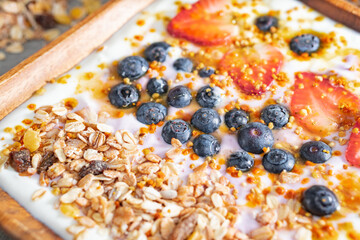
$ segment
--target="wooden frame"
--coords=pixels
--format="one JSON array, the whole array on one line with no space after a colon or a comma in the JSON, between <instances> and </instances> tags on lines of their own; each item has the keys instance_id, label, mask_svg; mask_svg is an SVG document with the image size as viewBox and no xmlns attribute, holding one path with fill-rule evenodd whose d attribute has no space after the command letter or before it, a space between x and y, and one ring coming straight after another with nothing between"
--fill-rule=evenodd
<instances>
[{"instance_id":1,"label":"wooden frame","mask_svg":"<svg viewBox=\"0 0 360 240\"><path fill-rule=\"evenodd\" d=\"M26 59L8 72L0 77L0 120L4 117L18 106L31 97L34 92L42 87L48 81L68 71L103 43L125 24L132 17L155 0L111 0L97 11L89 16L30 57ZM11 236L16 239L37 240L45 240L49 239L54 240L61 239L47 227L34 218L12 198L0 188L0 227ZM21 94L18 93L21 88Z\"/></svg>"}]
</instances>

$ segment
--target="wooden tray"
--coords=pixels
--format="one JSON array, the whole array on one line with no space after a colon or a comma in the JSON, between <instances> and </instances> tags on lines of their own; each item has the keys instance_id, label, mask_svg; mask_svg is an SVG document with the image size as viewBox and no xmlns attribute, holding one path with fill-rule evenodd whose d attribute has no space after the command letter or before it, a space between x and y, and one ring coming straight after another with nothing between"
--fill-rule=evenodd
<instances>
[{"instance_id":1,"label":"wooden tray","mask_svg":"<svg viewBox=\"0 0 360 240\"><path fill-rule=\"evenodd\" d=\"M5 74L0 77L0 115L0 120L26 100L32 96L35 91L45 85L47 81L60 75L66 72L87 56L104 42L118 30L132 17L155 0L111 0L100 9L67 31L58 38L30 57L25 60ZM0 227L13 238L18 239L34 240L61 239L47 227L34 218L12 198L0 188ZM22 89L21 94L18 94L18 89Z\"/></svg>"}]
</instances>

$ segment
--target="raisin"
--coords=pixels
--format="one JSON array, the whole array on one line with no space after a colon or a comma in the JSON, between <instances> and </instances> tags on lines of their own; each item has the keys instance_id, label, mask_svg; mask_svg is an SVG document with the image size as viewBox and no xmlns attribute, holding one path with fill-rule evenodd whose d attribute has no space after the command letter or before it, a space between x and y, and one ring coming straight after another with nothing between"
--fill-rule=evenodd
<instances>
[{"instance_id":1,"label":"raisin","mask_svg":"<svg viewBox=\"0 0 360 240\"><path fill-rule=\"evenodd\" d=\"M10 164L16 171L20 173L28 171L26 170L31 167L30 152L28 149L24 149L19 151L14 151L10 152Z\"/></svg>"},{"instance_id":2,"label":"raisin","mask_svg":"<svg viewBox=\"0 0 360 240\"><path fill-rule=\"evenodd\" d=\"M50 167L56 162L56 158L53 152L48 151L43 155L42 160L40 164L37 169L38 174L39 173L47 171L49 168Z\"/></svg>"},{"instance_id":3,"label":"raisin","mask_svg":"<svg viewBox=\"0 0 360 240\"><path fill-rule=\"evenodd\" d=\"M35 17L35 21L44 29L50 29L56 27L56 23L54 18L51 14L43 13L45 14L37 15Z\"/></svg>"},{"instance_id":4,"label":"raisin","mask_svg":"<svg viewBox=\"0 0 360 240\"><path fill-rule=\"evenodd\" d=\"M79 174L80 178L82 178L86 176L88 174L98 175L103 173L104 170L108 169L108 167L106 163L102 161L91 161L89 165L87 166L83 166L80 171Z\"/></svg>"}]
</instances>

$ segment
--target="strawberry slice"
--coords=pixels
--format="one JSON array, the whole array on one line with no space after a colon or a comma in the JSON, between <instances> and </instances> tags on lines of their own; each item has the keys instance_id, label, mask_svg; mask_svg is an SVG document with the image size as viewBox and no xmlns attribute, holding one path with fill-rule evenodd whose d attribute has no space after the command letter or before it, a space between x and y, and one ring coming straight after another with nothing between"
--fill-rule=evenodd
<instances>
[{"instance_id":1,"label":"strawberry slice","mask_svg":"<svg viewBox=\"0 0 360 240\"><path fill-rule=\"evenodd\" d=\"M360 100L357 96L342 87L331 84L330 80L314 73L307 72L296 74L294 93L291 100L291 110L292 114L300 125L305 129L320 136L327 136L337 130L340 125L353 123L355 118L359 113Z\"/></svg>"},{"instance_id":2,"label":"strawberry slice","mask_svg":"<svg viewBox=\"0 0 360 240\"><path fill-rule=\"evenodd\" d=\"M347 160L351 165L360 166L360 121L358 120L353 128L348 145L346 152L346 156L345 154Z\"/></svg>"},{"instance_id":3,"label":"strawberry slice","mask_svg":"<svg viewBox=\"0 0 360 240\"><path fill-rule=\"evenodd\" d=\"M283 62L283 54L275 48L269 45L257 45L253 48L236 49L228 51L221 60L219 64L220 69L228 72L234 81L245 94L259 95L267 91L273 80L273 74L278 74Z\"/></svg>"},{"instance_id":4,"label":"strawberry slice","mask_svg":"<svg viewBox=\"0 0 360 240\"><path fill-rule=\"evenodd\" d=\"M230 42L232 37L238 35L238 27L232 23L232 16L226 8L231 5L231 0L201 0L192 5L190 9L185 9L179 12L170 22L167 28L168 32L174 37L183 38L194 43L205 46L210 46L221 45Z\"/></svg>"}]
</instances>

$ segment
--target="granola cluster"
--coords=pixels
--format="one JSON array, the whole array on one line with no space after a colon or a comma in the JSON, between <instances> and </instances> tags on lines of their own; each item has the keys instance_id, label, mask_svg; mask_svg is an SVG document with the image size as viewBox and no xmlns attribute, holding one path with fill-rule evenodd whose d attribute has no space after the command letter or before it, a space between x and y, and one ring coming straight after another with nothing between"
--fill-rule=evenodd
<instances>
[{"instance_id":1,"label":"granola cluster","mask_svg":"<svg viewBox=\"0 0 360 240\"><path fill-rule=\"evenodd\" d=\"M50 42L60 35L60 30L56 27L60 24L65 25L70 25L97 9L101 4L100 0L81 0L81 6L75 7L70 10L68 8L69 0L2 0L0 3L0 60L4 60L6 56L5 52L14 54L23 52L24 48L23 43L29 40L38 39L43 39Z\"/></svg>"},{"instance_id":2,"label":"granola cluster","mask_svg":"<svg viewBox=\"0 0 360 240\"><path fill-rule=\"evenodd\" d=\"M281 205L276 194L271 192L266 194L257 187L250 191L261 207L261 212L253 212L254 217L260 226L248 235L241 232L235 225L240 215L244 213L245 205L240 206L236 202L238 192L228 179L215 169L211 168L211 159L194 168L187 177L182 173L184 166L177 159L182 159L183 145L177 140L172 138L172 144L164 159L153 153L153 149L141 149L143 140L146 134L141 131L132 133L124 129L113 132L113 128L105 123L109 115L105 112L96 113L86 108L74 113L70 107L60 103L53 106L44 106L37 109L31 127L17 132L14 139L15 143L4 152L9 158L8 163L22 175L40 174L40 186L52 186L52 193L59 196L59 200L55 207L67 216L74 218L78 222L67 229L77 239L85 239L88 229L98 226L114 237L130 239L250 239L260 240L265 239L276 239L277 231L286 228L296 230L298 240L311 239L312 219L300 213L301 205L298 199L291 199ZM298 175L284 172L279 177L280 182L291 183L299 180ZM38 201L46 192L43 188L34 193L32 199Z\"/></svg>"}]
</instances>

